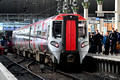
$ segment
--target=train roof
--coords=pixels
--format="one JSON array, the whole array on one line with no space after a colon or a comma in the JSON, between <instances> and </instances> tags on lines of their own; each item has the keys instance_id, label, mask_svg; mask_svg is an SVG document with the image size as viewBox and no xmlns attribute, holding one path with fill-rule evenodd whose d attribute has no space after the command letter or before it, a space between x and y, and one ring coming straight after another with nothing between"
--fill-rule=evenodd
<instances>
[{"instance_id":1,"label":"train roof","mask_svg":"<svg viewBox=\"0 0 120 80\"><path fill-rule=\"evenodd\" d=\"M46 21L50 19L55 20L63 20L63 17L67 15L71 15L78 16L78 20L87 20L85 18L78 14L59 14L59 15L47 18L48 19L44 19L42 20L31 24L20 28L15 30L15 31L29 27L35 24L36 24Z\"/></svg>"},{"instance_id":2,"label":"train roof","mask_svg":"<svg viewBox=\"0 0 120 80\"><path fill-rule=\"evenodd\" d=\"M78 14L60 14L56 16L51 20L63 20L63 17L67 15L71 15L78 16L78 20L87 20L85 18Z\"/></svg>"}]
</instances>

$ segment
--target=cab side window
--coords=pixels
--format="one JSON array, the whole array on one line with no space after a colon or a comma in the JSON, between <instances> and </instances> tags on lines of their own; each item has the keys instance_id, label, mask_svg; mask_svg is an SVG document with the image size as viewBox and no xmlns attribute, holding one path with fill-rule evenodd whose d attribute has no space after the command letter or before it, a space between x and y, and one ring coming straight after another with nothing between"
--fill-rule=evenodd
<instances>
[{"instance_id":1,"label":"cab side window","mask_svg":"<svg viewBox=\"0 0 120 80\"><path fill-rule=\"evenodd\" d=\"M53 35L56 39L57 37L61 38L61 31L62 25L62 21L54 21L53 24Z\"/></svg>"},{"instance_id":2,"label":"cab side window","mask_svg":"<svg viewBox=\"0 0 120 80\"><path fill-rule=\"evenodd\" d=\"M78 26L78 38L81 38L79 37L85 38L87 34L86 27L86 21L79 21Z\"/></svg>"}]
</instances>

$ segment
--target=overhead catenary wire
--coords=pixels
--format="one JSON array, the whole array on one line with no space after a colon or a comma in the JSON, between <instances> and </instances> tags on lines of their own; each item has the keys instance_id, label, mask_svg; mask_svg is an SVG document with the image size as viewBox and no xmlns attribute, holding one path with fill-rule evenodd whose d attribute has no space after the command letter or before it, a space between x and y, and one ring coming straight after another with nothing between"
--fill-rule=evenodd
<instances>
[{"instance_id":1,"label":"overhead catenary wire","mask_svg":"<svg viewBox=\"0 0 120 80\"><path fill-rule=\"evenodd\" d=\"M43 11L38 13L36 13L36 15L47 12L48 11L58 6L56 5Z\"/></svg>"}]
</instances>

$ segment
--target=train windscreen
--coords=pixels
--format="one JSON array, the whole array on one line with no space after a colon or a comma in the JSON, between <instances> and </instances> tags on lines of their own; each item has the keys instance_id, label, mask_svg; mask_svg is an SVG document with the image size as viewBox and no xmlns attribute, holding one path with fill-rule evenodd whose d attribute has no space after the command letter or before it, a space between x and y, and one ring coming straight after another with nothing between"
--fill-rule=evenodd
<instances>
[{"instance_id":1,"label":"train windscreen","mask_svg":"<svg viewBox=\"0 0 120 80\"><path fill-rule=\"evenodd\" d=\"M81 38L85 38L87 35L86 22L87 21L79 21L78 24L78 38L83 37Z\"/></svg>"},{"instance_id":2,"label":"train windscreen","mask_svg":"<svg viewBox=\"0 0 120 80\"><path fill-rule=\"evenodd\" d=\"M61 38L61 33L62 25L62 21L54 21L53 24L53 36L56 38Z\"/></svg>"}]
</instances>

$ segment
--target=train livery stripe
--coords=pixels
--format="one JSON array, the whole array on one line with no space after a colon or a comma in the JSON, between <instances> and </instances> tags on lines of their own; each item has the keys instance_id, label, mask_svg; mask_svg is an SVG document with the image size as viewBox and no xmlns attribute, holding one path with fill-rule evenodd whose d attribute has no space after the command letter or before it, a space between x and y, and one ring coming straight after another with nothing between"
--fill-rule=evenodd
<instances>
[{"instance_id":1,"label":"train livery stripe","mask_svg":"<svg viewBox=\"0 0 120 80\"><path fill-rule=\"evenodd\" d=\"M72 20L71 23L71 49L72 51L76 50L76 25L75 20Z\"/></svg>"},{"instance_id":2,"label":"train livery stripe","mask_svg":"<svg viewBox=\"0 0 120 80\"><path fill-rule=\"evenodd\" d=\"M22 42L21 40L21 47L23 47Z\"/></svg>"},{"instance_id":3,"label":"train livery stripe","mask_svg":"<svg viewBox=\"0 0 120 80\"><path fill-rule=\"evenodd\" d=\"M71 21L69 20L67 20L66 25L66 49L67 51L71 50L70 47L71 47L70 43L71 41L70 42L71 38L70 40L71 30L70 26L71 24L70 25Z\"/></svg>"},{"instance_id":4,"label":"train livery stripe","mask_svg":"<svg viewBox=\"0 0 120 80\"><path fill-rule=\"evenodd\" d=\"M75 51L76 49L76 24L75 20L67 20L66 25L66 51Z\"/></svg>"},{"instance_id":5,"label":"train livery stripe","mask_svg":"<svg viewBox=\"0 0 120 80\"><path fill-rule=\"evenodd\" d=\"M34 36L33 45L35 50L36 50L35 43L35 34L36 30L36 26L35 24L34 31Z\"/></svg>"},{"instance_id":6,"label":"train livery stripe","mask_svg":"<svg viewBox=\"0 0 120 80\"><path fill-rule=\"evenodd\" d=\"M25 41L25 46L27 50L26 40Z\"/></svg>"},{"instance_id":7,"label":"train livery stripe","mask_svg":"<svg viewBox=\"0 0 120 80\"><path fill-rule=\"evenodd\" d=\"M41 47L42 51L44 51L43 44L42 40L43 41L42 39L41 41Z\"/></svg>"}]
</instances>

